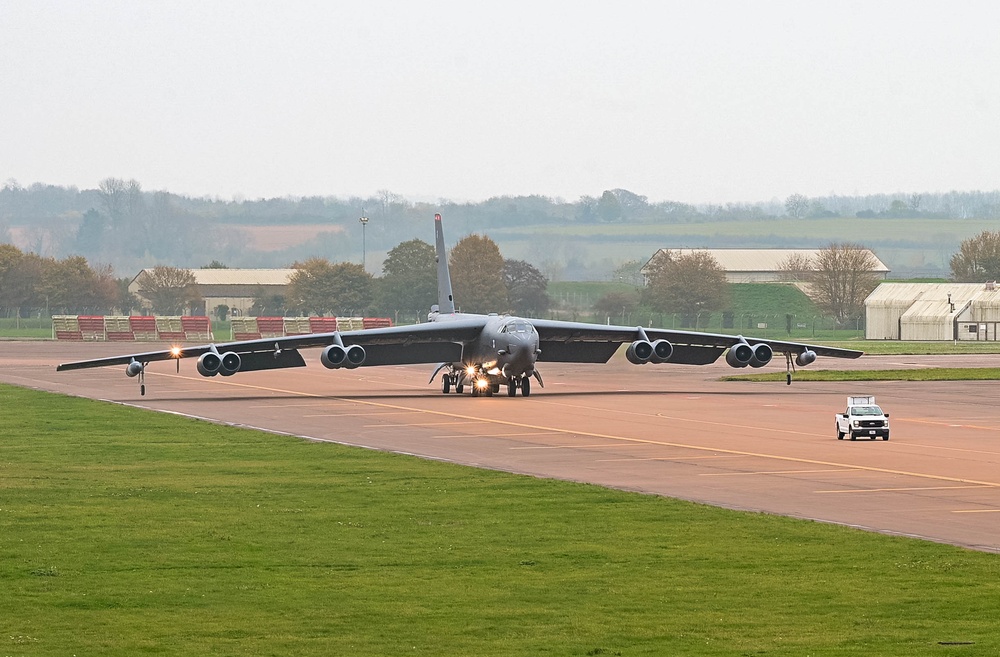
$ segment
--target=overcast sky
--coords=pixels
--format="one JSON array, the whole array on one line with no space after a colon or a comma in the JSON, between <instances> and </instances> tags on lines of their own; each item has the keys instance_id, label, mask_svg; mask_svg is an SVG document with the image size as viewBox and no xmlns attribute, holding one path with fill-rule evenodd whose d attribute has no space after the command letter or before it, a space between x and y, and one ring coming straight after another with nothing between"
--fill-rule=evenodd
<instances>
[{"instance_id":1,"label":"overcast sky","mask_svg":"<svg viewBox=\"0 0 1000 657\"><path fill-rule=\"evenodd\" d=\"M793 193L816 195L998 189L1000 184L1000 6L995 0L647 2L384 2L226 1L0 0L0 184L9 179L93 188L104 177L136 178L147 189L227 199L309 195L364 196L383 189L412 198L482 200L491 196L538 194L572 201L619 187L660 200L700 203L783 199Z\"/></svg>"}]
</instances>

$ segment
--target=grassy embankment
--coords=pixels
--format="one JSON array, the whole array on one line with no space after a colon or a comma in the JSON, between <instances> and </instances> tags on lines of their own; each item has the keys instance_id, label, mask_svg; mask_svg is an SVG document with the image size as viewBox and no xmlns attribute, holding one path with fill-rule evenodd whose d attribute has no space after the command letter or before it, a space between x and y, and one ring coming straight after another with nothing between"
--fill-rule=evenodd
<instances>
[{"instance_id":1,"label":"grassy embankment","mask_svg":"<svg viewBox=\"0 0 1000 657\"><path fill-rule=\"evenodd\" d=\"M232 428L124 407L0 385L0 580L0 655L266 654L271 655L800 655L984 655L1000 653L1000 559L997 555L762 514L733 512L664 498L482 470Z\"/></svg>"}]
</instances>

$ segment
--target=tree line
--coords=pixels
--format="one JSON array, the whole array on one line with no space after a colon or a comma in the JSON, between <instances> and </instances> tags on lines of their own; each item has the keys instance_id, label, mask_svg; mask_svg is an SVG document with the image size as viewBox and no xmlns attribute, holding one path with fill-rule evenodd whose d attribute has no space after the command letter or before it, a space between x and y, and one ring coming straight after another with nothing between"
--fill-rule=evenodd
<instances>
[{"instance_id":1,"label":"tree line","mask_svg":"<svg viewBox=\"0 0 1000 657\"><path fill-rule=\"evenodd\" d=\"M313 257L294 264L286 294L257 293L252 313L259 316L293 314L344 315L391 314L406 321L419 318L437 299L437 276L434 246L415 238L401 243L388 252L379 278L369 274L361 265ZM110 266L91 267L84 257L72 256L59 260L24 252L10 244L0 244L0 313L26 315L44 308L47 313L129 313L139 302L128 291L129 279L115 279ZM456 299L465 312L510 312L531 317L543 316L551 307L546 277L527 261L504 259L497 244L487 236L473 234L461 239L448 255ZM655 312L694 315L726 309L729 301L725 272L707 250L674 256L667 250L649 262L646 285L639 292L614 292L599 299L593 310L609 316L630 313L642 305ZM880 283L872 253L860 244L834 243L820 250L814 260L792 256L780 265L784 280L809 283L815 304L843 325L863 315L865 298ZM164 265L146 270L137 278L140 294L148 300L156 314L179 314L200 299L191 271ZM1000 279L1000 232L985 231L965 241L951 259L952 281L981 282ZM638 275L638 262L634 268L621 267L622 277ZM212 309L223 318L228 309ZM215 260L208 267L225 267Z\"/></svg>"},{"instance_id":2,"label":"tree line","mask_svg":"<svg viewBox=\"0 0 1000 657\"><path fill-rule=\"evenodd\" d=\"M461 232L482 232L501 227L583 224L622 224L709 223L724 220L753 221L784 217L803 219L852 216L889 220L902 217L964 218L1000 218L1000 191L983 191L809 197L799 194L757 203L693 204L670 200L654 202L627 189L612 189L572 201L535 195L494 197L478 203L411 202L385 189L367 197L296 197L249 200L245 199L191 198L164 191L146 191L135 179L106 178L93 190L36 183L25 187L10 179L0 189L0 242L11 242L11 227L16 227L24 249L41 255L60 258L80 254L91 261L113 263L117 269L138 269L149 263L192 267L215 257L237 266L252 266L271 258L288 262L303 257L290 251L266 254L252 249L249 234L240 228L263 225L320 224L330 228L321 239L325 249L323 256L337 260L359 252L358 219L362 212L373 218L366 228L370 246L380 250L426 232L426 218L435 212L446 213L451 229Z\"/></svg>"}]
</instances>

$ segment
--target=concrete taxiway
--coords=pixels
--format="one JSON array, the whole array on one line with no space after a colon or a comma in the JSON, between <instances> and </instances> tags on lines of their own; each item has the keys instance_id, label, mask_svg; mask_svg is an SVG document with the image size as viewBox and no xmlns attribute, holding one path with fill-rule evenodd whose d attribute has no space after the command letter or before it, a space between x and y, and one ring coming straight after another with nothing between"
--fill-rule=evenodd
<instances>
[{"instance_id":1,"label":"concrete taxiway","mask_svg":"<svg viewBox=\"0 0 1000 657\"><path fill-rule=\"evenodd\" d=\"M134 344L0 341L0 381L326 441L356 445L526 474L579 481L742 509L787 515L1000 552L1000 406L996 402L998 382L765 383L721 382L717 378L735 372L722 362L706 367L659 365L632 366L619 356L606 365L541 364L546 388L534 387L530 398L508 398L505 391L490 398L441 394L440 383L426 384L433 366L408 366L329 371L318 364L319 350L304 350L309 367L205 379L196 373L193 358L180 363L152 363L146 374L146 397L120 367L55 373L56 363L130 352ZM891 416L891 441L837 441L834 418L851 394L873 394ZM854 362L823 358L809 369L957 367L1000 367L1000 355L864 357ZM137 350L156 349L159 345L139 345Z\"/></svg>"}]
</instances>

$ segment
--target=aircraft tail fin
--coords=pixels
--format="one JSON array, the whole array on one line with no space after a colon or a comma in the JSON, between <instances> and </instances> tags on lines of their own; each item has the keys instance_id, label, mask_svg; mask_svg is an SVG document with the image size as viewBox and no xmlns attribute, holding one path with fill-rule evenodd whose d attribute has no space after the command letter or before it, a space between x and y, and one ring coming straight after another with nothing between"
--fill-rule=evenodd
<instances>
[{"instance_id":1,"label":"aircraft tail fin","mask_svg":"<svg viewBox=\"0 0 1000 657\"><path fill-rule=\"evenodd\" d=\"M441 214L435 214L436 259L437 263L438 291L438 311L442 314L452 314L456 311L453 294L448 261L447 251L445 247Z\"/></svg>"}]
</instances>

